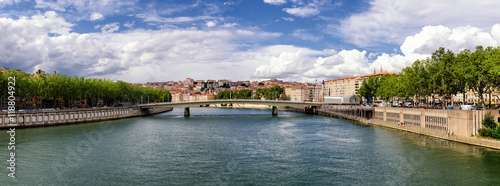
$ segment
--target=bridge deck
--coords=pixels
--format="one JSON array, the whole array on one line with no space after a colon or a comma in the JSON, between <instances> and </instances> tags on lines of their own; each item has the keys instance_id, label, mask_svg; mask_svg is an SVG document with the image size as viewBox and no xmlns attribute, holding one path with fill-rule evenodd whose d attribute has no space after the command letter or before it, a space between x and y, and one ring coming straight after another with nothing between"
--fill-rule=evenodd
<instances>
[{"instance_id":1,"label":"bridge deck","mask_svg":"<svg viewBox=\"0 0 500 186\"><path fill-rule=\"evenodd\" d=\"M231 100L212 100L206 101L184 102L173 102L159 103L143 104L139 105L140 108L144 108L165 107L197 107L201 105L220 104L255 104L259 105L280 106L321 106L322 104L323 103L315 102L300 102L284 101L262 100L257 100L233 99Z\"/></svg>"}]
</instances>

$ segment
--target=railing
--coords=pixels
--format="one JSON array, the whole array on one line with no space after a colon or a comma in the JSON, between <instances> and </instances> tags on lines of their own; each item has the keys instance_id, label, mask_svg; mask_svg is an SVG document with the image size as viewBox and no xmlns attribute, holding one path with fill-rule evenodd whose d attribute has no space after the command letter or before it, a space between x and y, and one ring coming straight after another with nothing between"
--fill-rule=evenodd
<instances>
[{"instance_id":1,"label":"railing","mask_svg":"<svg viewBox=\"0 0 500 186\"><path fill-rule=\"evenodd\" d=\"M397 123L380 121L380 120L375 119L370 121L372 123L378 125L405 131L417 133L452 141L469 144L492 148L496 149L500 149L500 141L496 140L488 139L481 139L476 137L466 136L455 135L455 134L448 130L439 130L431 128L424 128L420 126L408 125L409 124L402 125Z\"/></svg>"}]
</instances>

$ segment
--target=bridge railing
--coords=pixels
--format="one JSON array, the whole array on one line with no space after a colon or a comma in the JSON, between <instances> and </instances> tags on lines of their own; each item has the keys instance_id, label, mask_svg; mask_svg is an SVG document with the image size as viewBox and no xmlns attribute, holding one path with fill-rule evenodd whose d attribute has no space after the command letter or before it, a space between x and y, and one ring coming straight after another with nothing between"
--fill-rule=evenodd
<instances>
[{"instance_id":1,"label":"bridge railing","mask_svg":"<svg viewBox=\"0 0 500 186\"><path fill-rule=\"evenodd\" d=\"M215 99L213 100L205 100L187 101L169 102L158 102L150 103L138 104L141 105L151 105L169 103L196 103L215 102L224 102L239 101L258 102L267 102L286 103L313 103L318 104L323 102L311 102L301 101L283 100L266 100L248 99Z\"/></svg>"}]
</instances>

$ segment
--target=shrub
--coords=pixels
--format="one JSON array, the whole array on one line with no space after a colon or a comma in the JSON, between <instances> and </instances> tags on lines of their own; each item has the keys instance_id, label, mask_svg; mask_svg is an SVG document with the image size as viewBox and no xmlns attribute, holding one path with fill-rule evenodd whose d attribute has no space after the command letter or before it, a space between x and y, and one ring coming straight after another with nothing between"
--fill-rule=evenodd
<instances>
[{"instance_id":1,"label":"shrub","mask_svg":"<svg viewBox=\"0 0 500 186\"><path fill-rule=\"evenodd\" d=\"M489 112L487 113L486 113L483 119L482 123L483 127L485 127L491 129L495 129L497 125L494 120L494 117L492 116L490 112Z\"/></svg>"},{"instance_id":2,"label":"shrub","mask_svg":"<svg viewBox=\"0 0 500 186\"><path fill-rule=\"evenodd\" d=\"M493 137L493 135L494 131L492 129L488 128L482 128L478 130L478 132L480 136L484 136Z\"/></svg>"},{"instance_id":3,"label":"shrub","mask_svg":"<svg viewBox=\"0 0 500 186\"><path fill-rule=\"evenodd\" d=\"M493 135L495 139L500 139L500 125L496 127L493 131Z\"/></svg>"}]
</instances>

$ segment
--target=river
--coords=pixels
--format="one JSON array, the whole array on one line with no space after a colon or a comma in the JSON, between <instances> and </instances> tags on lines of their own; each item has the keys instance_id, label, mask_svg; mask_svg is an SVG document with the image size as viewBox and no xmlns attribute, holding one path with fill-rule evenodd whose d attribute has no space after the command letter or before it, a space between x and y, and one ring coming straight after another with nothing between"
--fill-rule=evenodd
<instances>
[{"instance_id":1,"label":"river","mask_svg":"<svg viewBox=\"0 0 500 186\"><path fill-rule=\"evenodd\" d=\"M500 151L451 142L411 133L332 118L279 111L278 117L273 117L270 110L211 108L191 108L191 117L183 117L183 109L178 108L170 112L147 117L62 126L20 129L16 129L15 161L16 179L8 177L8 162L10 150L7 149L9 138L7 131L1 131L0 140L4 147L0 147L0 155L4 166L0 180L1 185L32 185L36 184L75 185L258 185L362 185L368 184L385 185L415 184L420 185L479 185L483 184L494 185L500 184Z\"/></svg>"}]
</instances>

